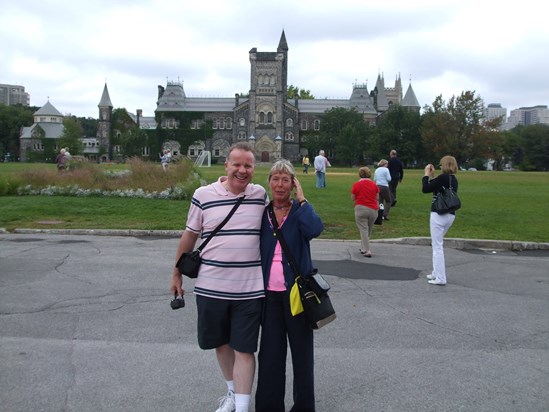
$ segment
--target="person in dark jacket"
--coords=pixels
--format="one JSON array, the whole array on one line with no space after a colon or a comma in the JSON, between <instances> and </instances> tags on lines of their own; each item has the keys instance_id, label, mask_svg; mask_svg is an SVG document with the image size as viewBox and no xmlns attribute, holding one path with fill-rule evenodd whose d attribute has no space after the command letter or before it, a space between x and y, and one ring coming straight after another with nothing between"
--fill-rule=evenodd
<instances>
[{"instance_id":1,"label":"person in dark jacket","mask_svg":"<svg viewBox=\"0 0 549 412\"><path fill-rule=\"evenodd\" d=\"M427 275L428 283L435 285L445 285L447 281L446 276L443 242L444 237L452 225L455 219L455 212L451 212L444 214L439 214L435 211L434 204L437 195L445 188L452 187L457 194L458 186L458 182L455 175L458 169L457 160L452 156L445 156L440 160L441 174L435 178L435 168L432 164L428 164L425 168L425 174L422 180L422 193L433 193L431 205L430 222L430 229L432 249L432 261L433 269L431 273Z\"/></svg>"},{"instance_id":2,"label":"person in dark jacket","mask_svg":"<svg viewBox=\"0 0 549 412\"><path fill-rule=\"evenodd\" d=\"M295 276L275 234L276 226L280 227L289 249L292 253L301 275L307 276L313 269L310 248L310 240L320 235L323 230L323 223L311 204L306 199L292 164L286 160L278 160L272 167L268 178L272 201L263 214L260 245L262 265L266 294L258 359L258 380L255 401L255 411L285 412L285 402L287 341L290 345L293 368L293 407L289 410L302 412L315 411L313 331L309 326L304 313L292 316L290 305L290 291L295 281ZM272 221L268 209L272 205L276 222ZM291 195L295 189L294 199Z\"/></svg>"},{"instance_id":3,"label":"person in dark jacket","mask_svg":"<svg viewBox=\"0 0 549 412\"><path fill-rule=\"evenodd\" d=\"M391 180L389 183L389 188L391 192L393 200L391 206L395 206L397 201L397 197L396 192L398 184L403 180L404 173L403 164L397 156L397 151L393 149L390 152L390 157L388 163L388 168L391 176Z\"/></svg>"}]
</instances>

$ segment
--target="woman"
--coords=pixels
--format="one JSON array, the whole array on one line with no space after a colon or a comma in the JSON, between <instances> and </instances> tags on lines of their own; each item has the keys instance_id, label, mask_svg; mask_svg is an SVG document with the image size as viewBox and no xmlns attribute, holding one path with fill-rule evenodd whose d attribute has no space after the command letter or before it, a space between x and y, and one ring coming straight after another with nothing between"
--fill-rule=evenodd
<instances>
[{"instance_id":1,"label":"woman","mask_svg":"<svg viewBox=\"0 0 549 412\"><path fill-rule=\"evenodd\" d=\"M370 179L371 175L371 170L367 167L360 167L359 172L360 180L354 183L351 189L351 198L354 202L355 221L360 233L361 239L361 248L360 252L367 258L372 258L369 239L373 229L374 223L378 215L379 203L379 187Z\"/></svg>"},{"instance_id":2,"label":"woman","mask_svg":"<svg viewBox=\"0 0 549 412\"><path fill-rule=\"evenodd\" d=\"M256 412L275 411L285 412L286 361L288 340L290 345L293 369L293 398L294 404L291 411L315 411L313 332L308 324L304 312L293 317L290 310L289 293L296 279L278 240L274 235L276 226L280 227L286 242L293 255L301 274L310 274L313 268L310 251L310 240L320 235L323 230L323 223L310 204L306 200L292 164L286 160L279 160L273 164L268 179L272 200L263 215L261 231L261 256L266 295L260 342L258 378L255 406ZM268 210L272 205L276 221L271 221ZM295 188L295 194L292 200L292 192Z\"/></svg>"},{"instance_id":3,"label":"woman","mask_svg":"<svg viewBox=\"0 0 549 412\"><path fill-rule=\"evenodd\" d=\"M379 188L380 191L379 196L379 201L383 203L384 207L383 218L385 220L389 220L388 217L389 213L393 200L391 192L390 193L389 183L392 179L390 173L388 169L388 161L385 159L383 159L378 162L378 167L375 171L374 176L374 180Z\"/></svg>"},{"instance_id":4,"label":"woman","mask_svg":"<svg viewBox=\"0 0 549 412\"><path fill-rule=\"evenodd\" d=\"M425 174L422 180L422 193L433 193L432 203L430 217L430 229L432 249L432 259L433 269L431 274L427 275L428 283L435 285L445 285L447 281L446 277L445 262L443 246L443 238L453 223L455 218L455 212L446 213L441 215L437 213L434 208L434 202L437 196L443 189L443 187L448 188L451 186L456 193L458 189L458 182L455 175L458 169L457 161L454 157L449 155L443 157L440 161L440 165L442 174L435 178L435 168L432 164L428 164L425 168Z\"/></svg>"}]
</instances>

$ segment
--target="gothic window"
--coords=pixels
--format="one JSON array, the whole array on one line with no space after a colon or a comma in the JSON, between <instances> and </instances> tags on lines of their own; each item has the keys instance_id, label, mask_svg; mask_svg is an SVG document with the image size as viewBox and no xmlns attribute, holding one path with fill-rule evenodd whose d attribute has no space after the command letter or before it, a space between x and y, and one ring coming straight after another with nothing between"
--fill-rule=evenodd
<instances>
[{"instance_id":1,"label":"gothic window","mask_svg":"<svg viewBox=\"0 0 549 412\"><path fill-rule=\"evenodd\" d=\"M220 149L218 148L214 148L213 153L214 157L219 157L220 155Z\"/></svg>"},{"instance_id":2,"label":"gothic window","mask_svg":"<svg viewBox=\"0 0 549 412\"><path fill-rule=\"evenodd\" d=\"M318 120L314 120L314 130L316 131L320 130L320 120L316 119Z\"/></svg>"},{"instance_id":3,"label":"gothic window","mask_svg":"<svg viewBox=\"0 0 549 412\"><path fill-rule=\"evenodd\" d=\"M245 140L246 138L246 132L240 131L242 132L239 132L238 136L238 140Z\"/></svg>"},{"instance_id":4,"label":"gothic window","mask_svg":"<svg viewBox=\"0 0 549 412\"><path fill-rule=\"evenodd\" d=\"M212 128L214 129L218 129L219 127L219 119L216 118L214 119L213 120Z\"/></svg>"},{"instance_id":5,"label":"gothic window","mask_svg":"<svg viewBox=\"0 0 549 412\"><path fill-rule=\"evenodd\" d=\"M270 85L275 85L275 81L276 79L274 75L272 75L270 79Z\"/></svg>"},{"instance_id":6,"label":"gothic window","mask_svg":"<svg viewBox=\"0 0 549 412\"><path fill-rule=\"evenodd\" d=\"M273 122L273 116L272 112L268 112L267 117L267 123L272 124Z\"/></svg>"},{"instance_id":7,"label":"gothic window","mask_svg":"<svg viewBox=\"0 0 549 412\"><path fill-rule=\"evenodd\" d=\"M224 118L220 118L219 121L219 129L224 129L225 127L225 120Z\"/></svg>"},{"instance_id":8,"label":"gothic window","mask_svg":"<svg viewBox=\"0 0 549 412\"><path fill-rule=\"evenodd\" d=\"M260 112L259 117L259 122L260 124L264 124L265 122L265 114L264 112Z\"/></svg>"},{"instance_id":9,"label":"gothic window","mask_svg":"<svg viewBox=\"0 0 549 412\"><path fill-rule=\"evenodd\" d=\"M302 120L301 123L301 130L307 130L308 128L308 124L307 120Z\"/></svg>"},{"instance_id":10,"label":"gothic window","mask_svg":"<svg viewBox=\"0 0 549 412\"><path fill-rule=\"evenodd\" d=\"M287 132L285 135L285 140L288 141L294 141L294 136L292 132Z\"/></svg>"},{"instance_id":11,"label":"gothic window","mask_svg":"<svg viewBox=\"0 0 549 412\"><path fill-rule=\"evenodd\" d=\"M144 156L148 156L150 153L150 148L147 146L146 146L142 148L142 155Z\"/></svg>"},{"instance_id":12,"label":"gothic window","mask_svg":"<svg viewBox=\"0 0 549 412\"><path fill-rule=\"evenodd\" d=\"M286 126L289 127L293 127L293 119L289 118L286 121Z\"/></svg>"},{"instance_id":13,"label":"gothic window","mask_svg":"<svg viewBox=\"0 0 549 412\"><path fill-rule=\"evenodd\" d=\"M120 152L121 154L121 146L119 145L115 145L113 148L114 152L119 154Z\"/></svg>"},{"instance_id":14,"label":"gothic window","mask_svg":"<svg viewBox=\"0 0 549 412\"><path fill-rule=\"evenodd\" d=\"M245 126L245 120L244 118L240 118L239 121L240 126L243 127Z\"/></svg>"},{"instance_id":15,"label":"gothic window","mask_svg":"<svg viewBox=\"0 0 549 412\"><path fill-rule=\"evenodd\" d=\"M228 116L225 120L225 124L227 129L232 129L232 119L229 117Z\"/></svg>"}]
</instances>

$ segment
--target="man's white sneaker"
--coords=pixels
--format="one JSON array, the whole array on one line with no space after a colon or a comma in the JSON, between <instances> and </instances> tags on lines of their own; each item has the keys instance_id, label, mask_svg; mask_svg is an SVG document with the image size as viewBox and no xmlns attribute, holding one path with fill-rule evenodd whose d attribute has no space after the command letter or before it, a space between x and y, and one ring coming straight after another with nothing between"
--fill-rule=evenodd
<instances>
[{"instance_id":1,"label":"man's white sneaker","mask_svg":"<svg viewBox=\"0 0 549 412\"><path fill-rule=\"evenodd\" d=\"M432 279L434 280L429 280L428 283L433 285L437 285L444 286L446 283L436 279Z\"/></svg>"},{"instance_id":2,"label":"man's white sneaker","mask_svg":"<svg viewBox=\"0 0 549 412\"><path fill-rule=\"evenodd\" d=\"M219 406L217 410L214 412L234 412L235 410L235 395L233 391L229 390L227 394L219 399Z\"/></svg>"},{"instance_id":3,"label":"man's white sneaker","mask_svg":"<svg viewBox=\"0 0 549 412\"><path fill-rule=\"evenodd\" d=\"M429 280L433 280L437 278L432 274L428 274L427 276L426 274L426 278Z\"/></svg>"}]
</instances>

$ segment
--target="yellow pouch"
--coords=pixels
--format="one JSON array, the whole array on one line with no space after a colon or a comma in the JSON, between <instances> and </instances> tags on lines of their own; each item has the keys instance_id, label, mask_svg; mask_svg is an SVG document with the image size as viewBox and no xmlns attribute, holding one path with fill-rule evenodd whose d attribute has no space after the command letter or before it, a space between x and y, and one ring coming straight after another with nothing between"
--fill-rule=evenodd
<instances>
[{"instance_id":1,"label":"yellow pouch","mask_svg":"<svg viewBox=\"0 0 549 412\"><path fill-rule=\"evenodd\" d=\"M303 312L304 310L301 299L299 289L297 282L297 278L293 285L290 292L290 302L291 312L293 316L295 316Z\"/></svg>"}]
</instances>

